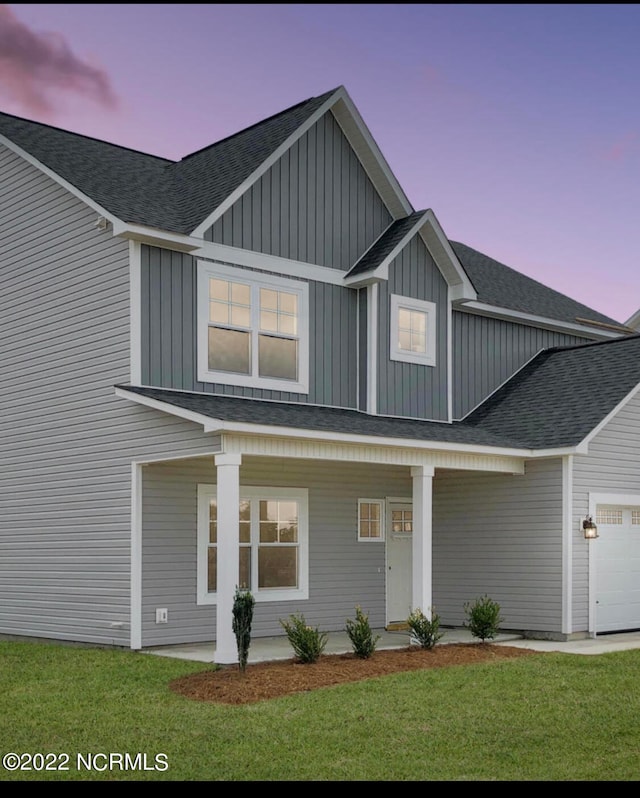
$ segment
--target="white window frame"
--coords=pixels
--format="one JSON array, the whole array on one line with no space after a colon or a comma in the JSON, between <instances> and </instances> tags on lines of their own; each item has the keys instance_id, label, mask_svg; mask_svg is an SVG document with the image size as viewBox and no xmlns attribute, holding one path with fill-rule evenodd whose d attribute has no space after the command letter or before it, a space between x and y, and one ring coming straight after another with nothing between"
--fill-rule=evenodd
<instances>
[{"instance_id":1,"label":"white window frame","mask_svg":"<svg viewBox=\"0 0 640 798\"><path fill-rule=\"evenodd\" d=\"M403 296L391 294L390 299L390 360L419 364L434 367L436 363L436 304L426 300L421 300ZM423 313L426 317L426 353L409 352L400 348L398 340L399 320L399 309Z\"/></svg>"},{"instance_id":2,"label":"white window frame","mask_svg":"<svg viewBox=\"0 0 640 798\"><path fill-rule=\"evenodd\" d=\"M260 590L257 586L258 548L259 544L258 529L258 514L251 512L251 551L252 585L251 592L257 602L300 600L309 598L308 489L240 486L240 500L256 501L265 500L296 501L299 507L298 530L298 588L264 588ZM217 604L217 593L208 591L209 509L211 499L217 499L217 486L213 484L197 484L197 604Z\"/></svg>"},{"instance_id":3,"label":"white window frame","mask_svg":"<svg viewBox=\"0 0 640 798\"><path fill-rule=\"evenodd\" d=\"M309 393L309 290L308 283L268 274L258 273L246 269L205 261L198 261L197 282L197 348L198 380L207 383L216 383L298 393ZM209 278L217 278L249 285L251 292L251 374L243 374L209 369L208 355L209 321ZM298 300L297 336L298 346L298 380L259 376L258 371L259 300L260 288L283 291L295 294Z\"/></svg>"},{"instance_id":4,"label":"white window frame","mask_svg":"<svg viewBox=\"0 0 640 798\"><path fill-rule=\"evenodd\" d=\"M358 542L369 543L377 543L385 541L385 518L386 514L385 507L385 502L383 499L359 498L358 501L357 524L357 538ZM362 537L360 531L360 524L361 520L366 520L361 518L361 508L363 504L371 504L378 505L379 509L380 537Z\"/></svg>"}]
</instances>

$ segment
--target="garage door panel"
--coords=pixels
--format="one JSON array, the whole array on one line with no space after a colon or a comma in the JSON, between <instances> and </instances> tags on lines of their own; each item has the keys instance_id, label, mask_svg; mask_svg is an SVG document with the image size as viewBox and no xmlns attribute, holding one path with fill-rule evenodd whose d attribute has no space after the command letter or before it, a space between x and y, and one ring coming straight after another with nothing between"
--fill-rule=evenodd
<instances>
[{"instance_id":1,"label":"garage door panel","mask_svg":"<svg viewBox=\"0 0 640 798\"><path fill-rule=\"evenodd\" d=\"M600 633L640 628L640 526L637 522L640 517L640 509L629 507L608 507L602 511L599 507L599 537L596 542L593 553L596 558L596 631Z\"/></svg>"}]
</instances>

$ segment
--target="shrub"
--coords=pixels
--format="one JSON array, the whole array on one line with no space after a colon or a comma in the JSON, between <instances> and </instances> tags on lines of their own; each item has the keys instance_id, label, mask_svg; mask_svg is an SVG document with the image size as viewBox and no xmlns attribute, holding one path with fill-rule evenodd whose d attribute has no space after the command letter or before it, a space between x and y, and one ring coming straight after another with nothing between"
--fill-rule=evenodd
<instances>
[{"instance_id":1,"label":"shrub","mask_svg":"<svg viewBox=\"0 0 640 798\"><path fill-rule=\"evenodd\" d=\"M412 611L407 620L407 623L411 631L411 642L416 644L425 649L432 649L438 641L444 635L440 630L440 617L433 611L429 619L419 608Z\"/></svg>"},{"instance_id":2,"label":"shrub","mask_svg":"<svg viewBox=\"0 0 640 798\"><path fill-rule=\"evenodd\" d=\"M235 634L237 645L239 665L240 669L243 673L246 669L250 644L251 630L255 599L249 591L236 588L233 607L233 620L232 627Z\"/></svg>"},{"instance_id":3,"label":"shrub","mask_svg":"<svg viewBox=\"0 0 640 798\"><path fill-rule=\"evenodd\" d=\"M380 634L374 637L368 619L368 615L364 614L360 606L356 606L356 620L347 619L345 629L351 641L354 653L358 657L364 659L368 658L374 653L377 642L380 638Z\"/></svg>"},{"instance_id":4,"label":"shrub","mask_svg":"<svg viewBox=\"0 0 640 798\"><path fill-rule=\"evenodd\" d=\"M327 634L319 631L318 628L313 628L307 624L304 615L300 614L289 615L288 621L284 621L280 618L280 623L284 629L298 659L301 663L313 663L319 658L325 647L327 640Z\"/></svg>"},{"instance_id":5,"label":"shrub","mask_svg":"<svg viewBox=\"0 0 640 798\"><path fill-rule=\"evenodd\" d=\"M503 620L500 615L500 605L491 599L486 595L476 599L472 602L468 602L463 605L469 621L462 625L470 629L472 635L483 642L487 639L492 639L496 637L499 632L499 625Z\"/></svg>"}]
</instances>

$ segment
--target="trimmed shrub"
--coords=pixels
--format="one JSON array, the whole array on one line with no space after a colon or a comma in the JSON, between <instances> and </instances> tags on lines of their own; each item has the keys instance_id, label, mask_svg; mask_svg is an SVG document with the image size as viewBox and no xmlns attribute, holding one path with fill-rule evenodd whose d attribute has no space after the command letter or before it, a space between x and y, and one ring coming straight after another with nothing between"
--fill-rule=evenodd
<instances>
[{"instance_id":1,"label":"trimmed shrub","mask_svg":"<svg viewBox=\"0 0 640 798\"><path fill-rule=\"evenodd\" d=\"M250 644L252 622L255 600L252 594L247 590L242 590L236 588L233 607L233 620L232 627L236 638L238 654L239 667L243 673L246 669Z\"/></svg>"},{"instance_id":2,"label":"trimmed shrub","mask_svg":"<svg viewBox=\"0 0 640 798\"><path fill-rule=\"evenodd\" d=\"M364 614L360 606L356 606L356 616L355 620L347 619L345 629L351 641L354 653L358 657L364 659L368 658L374 653L377 642L380 638L380 634L374 637L368 619L368 615Z\"/></svg>"},{"instance_id":3,"label":"trimmed shrub","mask_svg":"<svg viewBox=\"0 0 640 798\"><path fill-rule=\"evenodd\" d=\"M297 658L302 663L313 663L320 657L326 645L328 635L308 625L303 614L294 614L289 616L288 622L280 619L280 623L284 629Z\"/></svg>"},{"instance_id":4,"label":"trimmed shrub","mask_svg":"<svg viewBox=\"0 0 640 798\"><path fill-rule=\"evenodd\" d=\"M476 599L472 602L468 602L463 605L468 618L467 622L462 625L470 629L472 635L482 641L495 638L499 632L499 627L503 620L500 614L500 605L491 599L486 595Z\"/></svg>"},{"instance_id":5,"label":"trimmed shrub","mask_svg":"<svg viewBox=\"0 0 640 798\"><path fill-rule=\"evenodd\" d=\"M418 608L411 612L407 620L407 623L411 631L411 642L418 645L424 649L432 649L438 641L444 635L440 630L440 618L433 610L430 619Z\"/></svg>"}]
</instances>

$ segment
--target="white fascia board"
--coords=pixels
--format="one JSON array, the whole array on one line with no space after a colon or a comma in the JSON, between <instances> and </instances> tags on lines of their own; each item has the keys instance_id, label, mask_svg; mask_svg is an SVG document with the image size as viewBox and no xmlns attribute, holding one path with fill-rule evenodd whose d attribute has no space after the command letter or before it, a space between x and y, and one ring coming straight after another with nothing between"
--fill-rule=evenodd
<instances>
[{"instance_id":1,"label":"white fascia board","mask_svg":"<svg viewBox=\"0 0 640 798\"><path fill-rule=\"evenodd\" d=\"M127 223L117 220L113 225L113 235L142 243L171 249L183 252L192 252L202 245L202 240L156 228L148 227L143 225Z\"/></svg>"},{"instance_id":2,"label":"white fascia board","mask_svg":"<svg viewBox=\"0 0 640 798\"><path fill-rule=\"evenodd\" d=\"M340 87L335 93L331 101L333 115L359 158L360 162L394 218L402 218L412 213L414 210L409 200L374 139L359 112L344 87Z\"/></svg>"},{"instance_id":3,"label":"white fascia board","mask_svg":"<svg viewBox=\"0 0 640 798\"><path fill-rule=\"evenodd\" d=\"M605 416L581 442L578 446L582 453L588 453L588 448L590 443L601 430L636 396L640 390L640 382Z\"/></svg>"},{"instance_id":4,"label":"white fascia board","mask_svg":"<svg viewBox=\"0 0 640 798\"><path fill-rule=\"evenodd\" d=\"M5 136L0 134L0 143L53 180L62 187L106 219L113 225L120 222L119 218L113 215L102 206L89 197L72 184L67 181L54 171L42 163Z\"/></svg>"},{"instance_id":5,"label":"white fascia board","mask_svg":"<svg viewBox=\"0 0 640 798\"><path fill-rule=\"evenodd\" d=\"M583 325L555 320L506 308L490 305L475 301L466 301L462 304L456 305L455 310L496 318L564 333L586 336L592 339L611 339L621 337L624 333L594 328Z\"/></svg>"},{"instance_id":6,"label":"white fascia board","mask_svg":"<svg viewBox=\"0 0 640 798\"><path fill-rule=\"evenodd\" d=\"M624 326L636 331L640 330L640 309L634 313L625 323L624 321Z\"/></svg>"},{"instance_id":7,"label":"white fascia board","mask_svg":"<svg viewBox=\"0 0 640 798\"><path fill-rule=\"evenodd\" d=\"M213 419L201 414L181 408L169 404L152 398L139 395L125 390L121 388L115 388L115 395L121 398L127 399L150 408L179 417L186 420L204 426Z\"/></svg>"}]
</instances>

